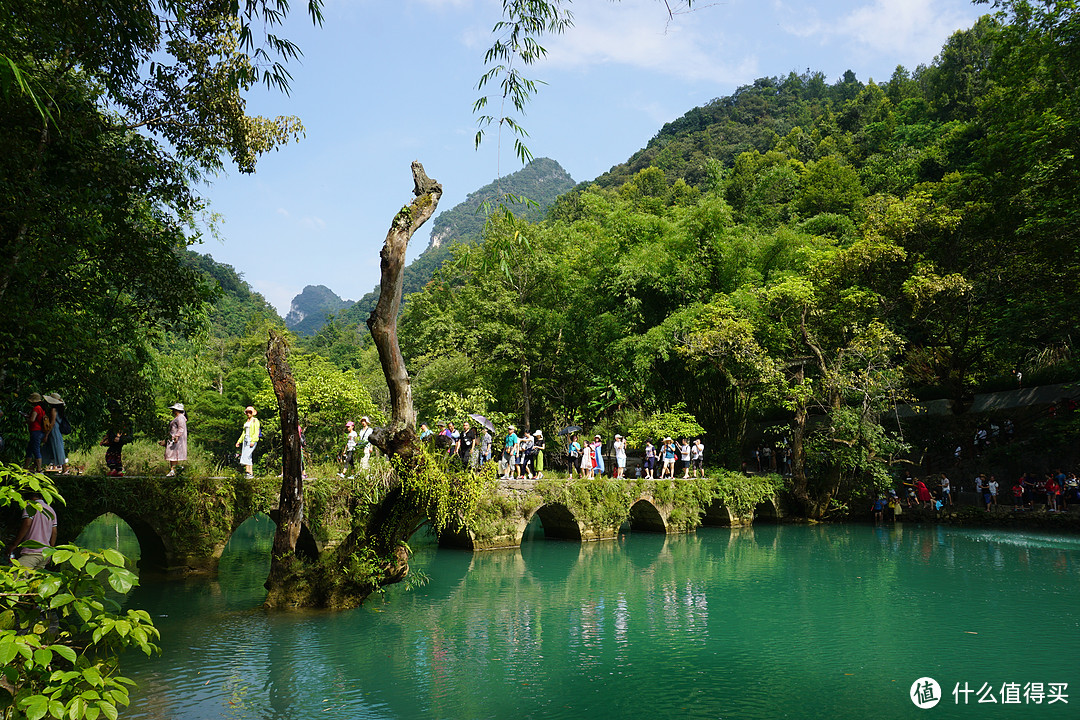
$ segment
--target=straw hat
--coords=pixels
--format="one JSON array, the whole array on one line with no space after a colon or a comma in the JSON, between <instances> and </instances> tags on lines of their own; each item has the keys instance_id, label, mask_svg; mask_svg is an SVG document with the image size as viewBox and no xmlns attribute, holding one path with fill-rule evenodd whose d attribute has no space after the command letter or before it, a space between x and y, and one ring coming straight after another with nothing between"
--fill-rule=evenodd
<instances>
[{"instance_id":1,"label":"straw hat","mask_svg":"<svg viewBox=\"0 0 1080 720\"><path fill-rule=\"evenodd\" d=\"M62 399L56 392L44 395L44 400L48 403L54 405L64 405L64 401Z\"/></svg>"},{"instance_id":2,"label":"straw hat","mask_svg":"<svg viewBox=\"0 0 1080 720\"><path fill-rule=\"evenodd\" d=\"M185 408L183 404L178 402L173 405L169 406L169 409L181 412L185 412Z\"/></svg>"},{"instance_id":3,"label":"straw hat","mask_svg":"<svg viewBox=\"0 0 1080 720\"><path fill-rule=\"evenodd\" d=\"M251 411L249 412L251 412L253 416L257 415L257 411L253 406L249 406L245 408L245 412Z\"/></svg>"},{"instance_id":4,"label":"straw hat","mask_svg":"<svg viewBox=\"0 0 1080 720\"><path fill-rule=\"evenodd\" d=\"M33 392L27 397L27 402L34 403L38 403L42 401L42 397L39 393Z\"/></svg>"}]
</instances>

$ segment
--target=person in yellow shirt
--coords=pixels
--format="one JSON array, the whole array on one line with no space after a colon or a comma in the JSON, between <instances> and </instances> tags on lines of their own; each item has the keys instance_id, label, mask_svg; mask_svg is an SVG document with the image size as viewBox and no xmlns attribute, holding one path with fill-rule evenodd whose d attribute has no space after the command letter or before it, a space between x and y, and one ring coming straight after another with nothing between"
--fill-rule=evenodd
<instances>
[{"instance_id":1,"label":"person in yellow shirt","mask_svg":"<svg viewBox=\"0 0 1080 720\"><path fill-rule=\"evenodd\" d=\"M253 478L253 463L252 456L257 443L261 435L261 425L256 416L257 412L251 405L245 409L246 420L241 434L236 443L236 447L241 448L240 463L245 469L245 477L249 479Z\"/></svg>"}]
</instances>

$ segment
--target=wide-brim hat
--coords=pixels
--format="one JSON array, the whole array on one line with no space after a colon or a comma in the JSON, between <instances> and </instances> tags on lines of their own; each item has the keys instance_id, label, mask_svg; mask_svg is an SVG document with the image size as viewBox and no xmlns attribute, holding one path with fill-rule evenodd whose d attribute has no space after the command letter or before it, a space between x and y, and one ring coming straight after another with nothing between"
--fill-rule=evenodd
<instances>
[{"instance_id":1,"label":"wide-brim hat","mask_svg":"<svg viewBox=\"0 0 1080 720\"><path fill-rule=\"evenodd\" d=\"M27 397L27 402L34 403L38 403L42 401L42 397L39 393L33 392Z\"/></svg>"},{"instance_id":2,"label":"wide-brim hat","mask_svg":"<svg viewBox=\"0 0 1080 720\"><path fill-rule=\"evenodd\" d=\"M257 415L257 411L253 406L249 406L245 408L245 412L249 411L254 415L252 416Z\"/></svg>"},{"instance_id":3,"label":"wide-brim hat","mask_svg":"<svg viewBox=\"0 0 1080 720\"><path fill-rule=\"evenodd\" d=\"M183 404L178 402L172 405L167 409L175 410L180 412L184 412L185 408Z\"/></svg>"},{"instance_id":4,"label":"wide-brim hat","mask_svg":"<svg viewBox=\"0 0 1080 720\"><path fill-rule=\"evenodd\" d=\"M361 422L368 422L370 425L370 421L368 417L366 416L362 416L361 418Z\"/></svg>"},{"instance_id":5,"label":"wide-brim hat","mask_svg":"<svg viewBox=\"0 0 1080 720\"><path fill-rule=\"evenodd\" d=\"M55 405L64 405L64 401L62 399L56 392L44 395L44 399L47 403Z\"/></svg>"},{"instance_id":6,"label":"wide-brim hat","mask_svg":"<svg viewBox=\"0 0 1080 720\"><path fill-rule=\"evenodd\" d=\"M352 420L348 421L345 424L346 427L353 427L356 425L355 424Z\"/></svg>"},{"instance_id":7,"label":"wide-brim hat","mask_svg":"<svg viewBox=\"0 0 1080 720\"><path fill-rule=\"evenodd\" d=\"M534 436L543 438L543 435L542 430L537 430L536 432L535 430Z\"/></svg>"}]
</instances>

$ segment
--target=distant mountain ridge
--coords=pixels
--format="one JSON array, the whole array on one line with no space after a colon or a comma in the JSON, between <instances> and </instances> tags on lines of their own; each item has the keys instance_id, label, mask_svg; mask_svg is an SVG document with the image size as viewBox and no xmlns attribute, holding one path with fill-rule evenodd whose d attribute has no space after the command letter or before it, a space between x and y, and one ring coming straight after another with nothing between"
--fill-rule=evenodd
<instances>
[{"instance_id":1,"label":"distant mountain ridge","mask_svg":"<svg viewBox=\"0 0 1080 720\"><path fill-rule=\"evenodd\" d=\"M325 323L328 316L334 315L354 305L353 301L343 299L324 285L308 285L292 300L289 311L285 318L286 327L299 335L310 335L318 331Z\"/></svg>"}]
</instances>

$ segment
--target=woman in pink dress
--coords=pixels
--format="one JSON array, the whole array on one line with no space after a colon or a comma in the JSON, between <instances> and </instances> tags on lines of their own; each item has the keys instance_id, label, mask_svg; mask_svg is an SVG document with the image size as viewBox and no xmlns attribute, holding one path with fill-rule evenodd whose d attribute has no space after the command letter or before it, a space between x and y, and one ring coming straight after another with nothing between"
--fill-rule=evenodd
<instances>
[{"instance_id":1,"label":"woman in pink dress","mask_svg":"<svg viewBox=\"0 0 1080 720\"><path fill-rule=\"evenodd\" d=\"M176 476L176 467L178 462L187 461L187 428L185 410L182 403L177 403L169 407L173 412L173 417L168 430L168 437L163 443L165 447L165 459L169 462L170 470L166 477Z\"/></svg>"}]
</instances>

